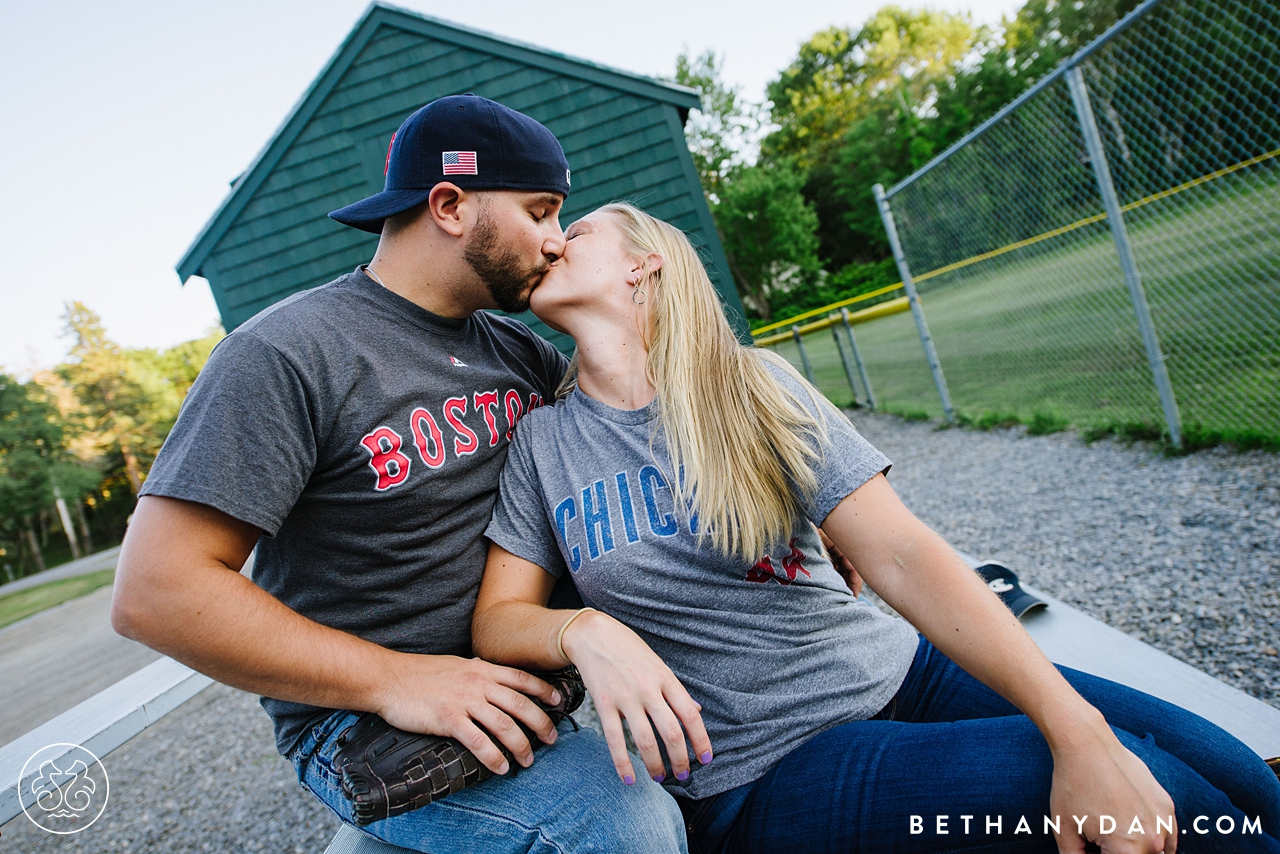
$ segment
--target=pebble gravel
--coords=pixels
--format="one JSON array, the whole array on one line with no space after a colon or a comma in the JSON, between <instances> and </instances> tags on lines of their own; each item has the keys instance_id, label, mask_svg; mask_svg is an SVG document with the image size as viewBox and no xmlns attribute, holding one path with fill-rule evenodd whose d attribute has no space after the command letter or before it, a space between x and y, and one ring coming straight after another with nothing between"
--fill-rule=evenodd
<instances>
[{"instance_id":1,"label":"pebble gravel","mask_svg":"<svg viewBox=\"0 0 1280 854\"><path fill-rule=\"evenodd\" d=\"M995 558L1009 565L1029 584L1275 707L1280 701L1280 453L1238 452L1226 447L1180 456L1166 456L1149 444L1104 440L1086 445L1074 432L1029 437L1023 427L986 432L964 428L939 429L937 423L908 421L893 416L859 411L850 414L862 434L895 461L888 479L908 507L958 549L980 558Z\"/></svg>"},{"instance_id":2,"label":"pebble gravel","mask_svg":"<svg viewBox=\"0 0 1280 854\"><path fill-rule=\"evenodd\" d=\"M1105 439L1087 446L1073 433L1029 437L1022 428L1003 430L939 429L936 424L859 411L851 415L862 433L895 461L889 480L910 509L961 551L1007 562L1030 584L1276 707L1280 702L1280 455L1219 449L1170 458L1149 446ZM19 817L0 829L0 853L78 850L97 852L323 852L338 827L337 820L298 785L290 767L274 750L269 721L252 696L215 684L107 758L112 800L100 822L77 836L52 837ZM589 707L577 717L583 724L599 726Z\"/></svg>"},{"instance_id":3,"label":"pebble gravel","mask_svg":"<svg viewBox=\"0 0 1280 854\"><path fill-rule=\"evenodd\" d=\"M321 854L339 828L339 820L299 785L290 764L276 752L270 722L255 696L215 683L102 760L110 781L110 797L102 817L85 831L69 836L54 836L36 827L21 815L0 829L0 854L50 854L54 852L163 852L167 854L203 854L209 852L269 852L273 854Z\"/></svg>"}]
</instances>

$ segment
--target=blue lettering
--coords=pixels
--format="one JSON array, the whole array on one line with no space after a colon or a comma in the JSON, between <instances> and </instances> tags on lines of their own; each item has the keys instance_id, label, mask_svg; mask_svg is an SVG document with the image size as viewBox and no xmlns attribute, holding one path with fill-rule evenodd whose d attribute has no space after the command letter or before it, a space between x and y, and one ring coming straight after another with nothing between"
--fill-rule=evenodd
<instances>
[{"instance_id":1,"label":"blue lettering","mask_svg":"<svg viewBox=\"0 0 1280 854\"><path fill-rule=\"evenodd\" d=\"M615 477L621 504L622 515L627 541L631 543L639 542L639 538L627 473L625 471L617 473Z\"/></svg>"},{"instance_id":2,"label":"blue lettering","mask_svg":"<svg viewBox=\"0 0 1280 854\"><path fill-rule=\"evenodd\" d=\"M595 492L595 502L592 498L592 486L582 490L583 508L583 522L586 530L590 559L597 559L602 552L598 543L603 542L603 552L608 552L614 549L608 503L603 479L597 480L593 485ZM599 539L596 533L597 525L599 529Z\"/></svg>"},{"instance_id":3,"label":"blue lettering","mask_svg":"<svg viewBox=\"0 0 1280 854\"><path fill-rule=\"evenodd\" d=\"M651 465L647 465L639 471L640 485L647 513L649 528L654 535L666 537L675 535L678 530L678 524L670 514L661 515L657 506L656 489L667 489L667 483L658 469Z\"/></svg>"},{"instance_id":4,"label":"blue lettering","mask_svg":"<svg viewBox=\"0 0 1280 854\"><path fill-rule=\"evenodd\" d=\"M556 508L554 514L556 523L563 541L567 547L569 546L567 535L567 522L577 516L576 504L572 496L563 500ZM581 557L580 548L575 545L570 548L570 570L575 572L581 567Z\"/></svg>"}]
</instances>

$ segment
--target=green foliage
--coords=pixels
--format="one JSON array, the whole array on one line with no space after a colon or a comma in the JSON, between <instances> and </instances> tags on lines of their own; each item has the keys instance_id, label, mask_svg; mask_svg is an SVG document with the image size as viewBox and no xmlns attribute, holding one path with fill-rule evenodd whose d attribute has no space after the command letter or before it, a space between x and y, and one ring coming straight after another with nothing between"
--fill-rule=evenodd
<instances>
[{"instance_id":1,"label":"green foliage","mask_svg":"<svg viewBox=\"0 0 1280 854\"><path fill-rule=\"evenodd\" d=\"M1027 434L1032 435L1047 435L1067 430L1070 425L1069 421L1059 413L1051 411L1036 410L1027 425Z\"/></svg>"},{"instance_id":2,"label":"green foliage","mask_svg":"<svg viewBox=\"0 0 1280 854\"><path fill-rule=\"evenodd\" d=\"M63 526L53 504L58 494L66 501L78 534L88 533L97 546L118 541L135 495L178 414L183 399L222 334L220 330L166 350L122 348L108 337L98 316L80 303L67 304L64 319L72 344L67 362L24 383L0 373L0 563L22 575L22 567L39 568L42 552L55 561L71 557L63 535L49 536Z\"/></svg>"},{"instance_id":3,"label":"green foliage","mask_svg":"<svg viewBox=\"0 0 1280 854\"><path fill-rule=\"evenodd\" d=\"M803 176L786 161L736 169L721 185L718 202L712 208L731 269L743 300L753 311L766 320L773 316L771 301L778 295L811 290L821 269L817 254L816 214L801 192Z\"/></svg>"},{"instance_id":4,"label":"green foliage","mask_svg":"<svg viewBox=\"0 0 1280 854\"><path fill-rule=\"evenodd\" d=\"M9 375L0 374L0 524L7 523L12 532L21 521L53 502L51 475L63 452L64 438L62 427L57 423L57 410L45 392L33 382L21 383Z\"/></svg>"},{"instance_id":5,"label":"green foliage","mask_svg":"<svg viewBox=\"0 0 1280 854\"><path fill-rule=\"evenodd\" d=\"M794 289L773 295L771 299L772 314L776 318L787 318L818 308L892 285L898 282L896 266L891 257L881 261L863 264L853 263L847 265L835 274L820 274L810 287ZM768 321L762 318L751 321L754 328L765 325ZM864 305L855 305L849 309L853 311L875 304L869 302ZM900 293L886 295L886 299L902 295Z\"/></svg>"},{"instance_id":6,"label":"green foliage","mask_svg":"<svg viewBox=\"0 0 1280 854\"><path fill-rule=\"evenodd\" d=\"M988 431L994 429L1006 429L1021 425L1021 421L1016 413L987 411L975 417L962 413L957 413L957 421L960 426L972 427L982 431Z\"/></svg>"},{"instance_id":7,"label":"green foliage","mask_svg":"<svg viewBox=\"0 0 1280 854\"><path fill-rule=\"evenodd\" d=\"M801 46L795 59L768 87L775 130L762 140L762 161L787 156L805 172L805 193L819 216L820 255L828 269L880 260L889 252L870 188L877 182L889 186L920 168L1133 8L1137 0L1082 0L1068 5L1055 0L1030 0L1001 31L973 26L967 15L884 6L857 31L833 28L819 32Z\"/></svg>"},{"instance_id":8,"label":"green foliage","mask_svg":"<svg viewBox=\"0 0 1280 854\"><path fill-rule=\"evenodd\" d=\"M713 52L678 57L674 81L698 89L704 105L688 117L686 136L744 303L758 323L787 317L864 291L841 280L860 276L891 284L897 275L883 265L890 253L870 187L892 184L924 165L1132 8L1137 0L1086 0L1068 5L1054 0L1030 0L1001 31L974 26L966 14L885 5L857 29L827 28L799 46L795 59L768 85L768 115L720 80L723 60ZM752 161L753 143L764 131L758 160Z\"/></svg>"},{"instance_id":9,"label":"green foliage","mask_svg":"<svg viewBox=\"0 0 1280 854\"><path fill-rule=\"evenodd\" d=\"M759 106L744 100L737 89L726 86L720 78L723 59L709 50L695 58L682 53L677 57L673 82L699 90L702 108L691 113L685 125L685 137L704 191L713 203L719 200L719 191L733 169L747 164L747 153L760 126Z\"/></svg>"},{"instance_id":10,"label":"green foliage","mask_svg":"<svg viewBox=\"0 0 1280 854\"><path fill-rule=\"evenodd\" d=\"M119 455L132 493L136 493L175 420L184 397L222 332L213 332L204 338L161 351L150 349L126 350L108 338L98 315L77 301L67 305L65 315L66 333L73 341L68 360L56 372L71 391L77 404L70 417L80 434L92 437L100 453Z\"/></svg>"}]
</instances>

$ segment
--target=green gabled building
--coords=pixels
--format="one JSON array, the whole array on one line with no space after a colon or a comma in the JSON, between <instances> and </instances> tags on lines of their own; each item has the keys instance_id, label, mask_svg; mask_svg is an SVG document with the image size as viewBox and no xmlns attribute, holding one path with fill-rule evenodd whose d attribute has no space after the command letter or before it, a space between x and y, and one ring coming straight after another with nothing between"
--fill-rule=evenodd
<instances>
[{"instance_id":1,"label":"green gabled building","mask_svg":"<svg viewBox=\"0 0 1280 854\"><path fill-rule=\"evenodd\" d=\"M573 189L562 215L563 225L609 201L626 199L685 230L700 249L733 323L743 329L743 312L682 132L689 110L700 106L694 90L601 66L376 2L372 5L261 153L233 184L231 192L176 267L182 282L195 274L208 279L225 327L229 330L289 294L326 283L372 257L378 238L327 219L327 212L382 189L387 142L407 115L440 96L470 92L490 98L539 119L560 139L573 172ZM573 343L526 314L522 318L564 350Z\"/></svg>"}]
</instances>

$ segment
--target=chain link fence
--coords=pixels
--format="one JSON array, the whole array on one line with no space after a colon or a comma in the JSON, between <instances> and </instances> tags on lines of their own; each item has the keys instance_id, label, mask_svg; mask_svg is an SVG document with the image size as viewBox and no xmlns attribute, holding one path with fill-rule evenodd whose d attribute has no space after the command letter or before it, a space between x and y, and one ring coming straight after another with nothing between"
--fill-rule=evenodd
<instances>
[{"instance_id":1,"label":"chain link fence","mask_svg":"<svg viewBox=\"0 0 1280 854\"><path fill-rule=\"evenodd\" d=\"M1174 445L1197 446L1222 441L1280 447L1280 5L1272 0L1150 0L936 160L878 197L898 265L915 314L900 314L858 327L858 342L875 396L889 409L991 422L1071 424L1084 431L1163 436ZM821 387L839 403L852 398L853 385L843 381L838 350L830 334L808 336L803 345ZM798 337L779 345L801 367Z\"/></svg>"}]
</instances>

